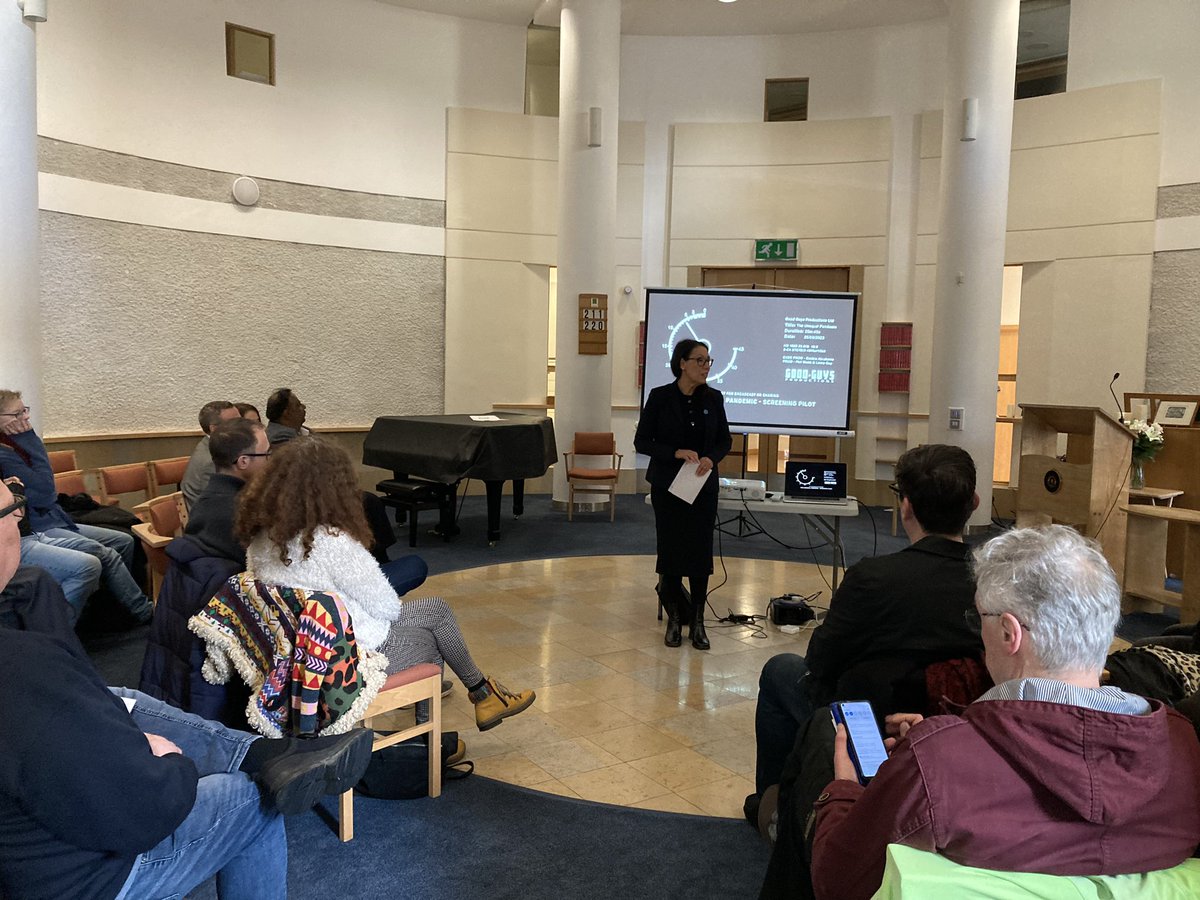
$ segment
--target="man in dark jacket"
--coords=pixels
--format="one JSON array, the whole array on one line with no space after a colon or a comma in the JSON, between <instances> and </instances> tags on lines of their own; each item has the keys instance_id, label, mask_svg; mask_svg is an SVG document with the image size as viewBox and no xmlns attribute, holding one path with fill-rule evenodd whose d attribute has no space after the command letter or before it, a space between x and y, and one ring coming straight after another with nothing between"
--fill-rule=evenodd
<instances>
[{"instance_id":1,"label":"man in dark jacket","mask_svg":"<svg viewBox=\"0 0 1200 900\"><path fill-rule=\"evenodd\" d=\"M340 793L357 782L369 761L372 736L366 729L314 741L266 741L207 722L132 691L108 689L78 647L37 632L0 628L0 766L0 896L17 900L70 897L82 900L182 895L216 874L219 895L227 897L286 898L287 845L281 816L309 809L323 793ZM0 588L5 587L16 570L20 552L17 523L25 504L0 483Z\"/></svg>"},{"instance_id":2,"label":"man in dark jacket","mask_svg":"<svg viewBox=\"0 0 1200 900\"><path fill-rule=\"evenodd\" d=\"M206 487L191 507L185 533L196 538L197 543L208 555L234 561L244 568L245 550L234 538L234 521L238 494L244 486L266 463L271 451L265 428L261 424L245 419L238 418L216 424L209 436L208 450L215 470Z\"/></svg>"},{"instance_id":3,"label":"man in dark jacket","mask_svg":"<svg viewBox=\"0 0 1200 900\"><path fill-rule=\"evenodd\" d=\"M208 444L215 470L207 486L192 508L185 535L171 542L166 551L171 562L161 588L140 674L139 690L179 708L234 727L245 727L246 691L233 685L211 685L200 672L206 653L204 642L190 631L188 623L229 578L245 569L245 550L234 537L234 521L239 491L265 464L271 452L263 425L240 418L219 422L211 431Z\"/></svg>"},{"instance_id":4,"label":"man in dark jacket","mask_svg":"<svg viewBox=\"0 0 1200 900\"><path fill-rule=\"evenodd\" d=\"M974 587L969 570L969 549L962 540L963 528L980 500L975 492L975 466L966 450L948 445L928 445L907 451L897 462L895 491L903 525L912 545L896 554L862 560L848 570L831 603L825 622L813 632L806 657L783 653L769 660L762 671L756 713L757 795L779 782L785 762L814 709L836 699L871 700L878 715L915 708L903 688L912 682L924 700L923 668L937 661L978 655L982 647L977 629L965 624L963 615L973 601ZM756 804L756 794L747 799L748 816Z\"/></svg>"}]
</instances>

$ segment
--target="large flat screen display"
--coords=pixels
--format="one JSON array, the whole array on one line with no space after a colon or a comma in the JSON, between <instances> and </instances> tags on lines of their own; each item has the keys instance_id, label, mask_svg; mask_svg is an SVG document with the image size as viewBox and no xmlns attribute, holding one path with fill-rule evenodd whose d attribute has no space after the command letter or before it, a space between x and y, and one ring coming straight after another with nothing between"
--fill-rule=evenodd
<instances>
[{"instance_id":1,"label":"large flat screen display","mask_svg":"<svg viewBox=\"0 0 1200 900\"><path fill-rule=\"evenodd\" d=\"M676 342L688 338L705 342L714 361L707 381L723 393L731 431L740 432L849 436L851 379L853 370L858 293L759 290L650 288L646 290L645 369L642 402L651 388L674 380L668 363Z\"/></svg>"}]
</instances>

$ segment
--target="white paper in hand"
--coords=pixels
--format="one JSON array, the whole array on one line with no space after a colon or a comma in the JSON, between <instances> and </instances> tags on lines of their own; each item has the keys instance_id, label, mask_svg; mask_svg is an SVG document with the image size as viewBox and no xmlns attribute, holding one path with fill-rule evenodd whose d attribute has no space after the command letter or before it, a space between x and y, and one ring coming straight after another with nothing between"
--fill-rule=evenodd
<instances>
[{"instance_id":1,"label":"white paper in hand","mask_svg":"<svg viewBox=\"0 0 1200 900\"><path fill-rule=\"evenodd\" d=\"M682 466L669 488L669 492L689 504L693 503L701 489L713 472L712 468L703 475L697 475L698 462L685 462Z\"/></svg>"}]
</instances>

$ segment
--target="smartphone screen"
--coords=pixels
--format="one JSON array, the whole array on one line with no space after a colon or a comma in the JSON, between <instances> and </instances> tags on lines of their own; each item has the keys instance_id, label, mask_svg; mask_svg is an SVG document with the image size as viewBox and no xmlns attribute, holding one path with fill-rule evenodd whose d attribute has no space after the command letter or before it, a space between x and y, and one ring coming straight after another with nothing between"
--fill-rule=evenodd
<instances>
[{"instance_id":1,"label":"smartphone screen","mask_svg":"<svg viewBox=\"0 0 1200 900\"><path fill-rule=\"evenodd\" d=\"M877 772L879 767L888 757L880 734L871 705L867 702L838 702L833 706L835 717L846 725L850 753L861 783L865 785Z\"/></svg>"}]
</instances>

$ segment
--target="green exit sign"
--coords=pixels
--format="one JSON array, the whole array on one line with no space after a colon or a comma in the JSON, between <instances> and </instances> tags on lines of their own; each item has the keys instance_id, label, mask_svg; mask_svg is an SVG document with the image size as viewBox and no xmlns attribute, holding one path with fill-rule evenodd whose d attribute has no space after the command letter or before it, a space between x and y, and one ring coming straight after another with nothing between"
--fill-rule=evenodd
<instances>
[{"instance_id":1,"label":"green exit sign","mask_svg":"<svg viewBox=\"0 0 1200 900\"><path fill-rule=\"evenodd\" d=\"M755 261L796 261L798 241L794 239L756 239L755 244Z\"/></svg>"}]
</instances>

